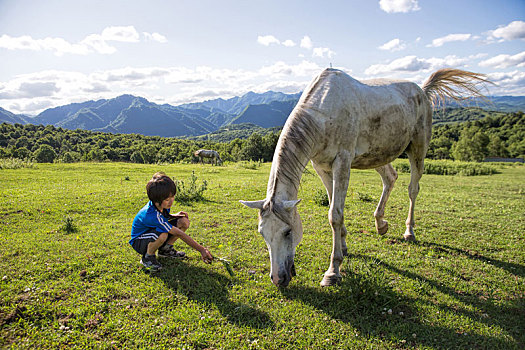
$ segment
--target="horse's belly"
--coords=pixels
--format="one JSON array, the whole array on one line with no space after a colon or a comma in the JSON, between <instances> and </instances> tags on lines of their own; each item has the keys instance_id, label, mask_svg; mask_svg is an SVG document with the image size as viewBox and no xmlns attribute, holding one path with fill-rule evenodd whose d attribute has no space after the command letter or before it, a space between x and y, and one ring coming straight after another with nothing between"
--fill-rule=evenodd
<instances>
[{"instance_id":1,"label":"horse's belly","mask_svg":"<svg viewBox=\"0 0 525 350\"><path fill-rule=\"evenodd\" d=\"M358 138L355 149L355 154L352 163L352 168L361 169L366 169L375 168L389 163L396 159L407 147L410 141L410 139L404 135L400 134L399 137L389 137L382 139L381 145L377 145L369 144L369 139L365 137Z\"/></svg>"}]
</instances>

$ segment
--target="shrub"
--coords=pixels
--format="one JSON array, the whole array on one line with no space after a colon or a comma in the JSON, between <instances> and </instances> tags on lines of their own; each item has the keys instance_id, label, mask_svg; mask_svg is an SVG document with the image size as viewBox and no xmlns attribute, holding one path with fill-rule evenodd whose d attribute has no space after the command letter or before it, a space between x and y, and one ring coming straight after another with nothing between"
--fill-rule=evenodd
<instances>
[{"instance_id":1,"label":"shrub","mask_svg":"<svg viewBox=\"0 0 525 350\"><path fill-rule=\"evenodd\" d=\"M256 161L251 160L249 161L242 161L236 164L242 168L251 170L255 170L260 167L261 167L262 163L260 160L256 162Z\"/></svg>"},{"instance_id":2,"label":"shrub","mask_svg":"<svg viewBox=\"0 0 525 350\"><path fill-rule=\"evenodd\" d=\"M60 230L68 234L74 233L78 230L74 222L73 218L67 216L64 221L63 225L61 226Z\"/></svg>"},{"instance_id":3,"label":"shrub","mask_svg":"<svg viewBox=\"0 0 525 350\"><path fill-rule=\"evenodd\" d=\"M180 180L175 181L177 192L175 196L175 200L179 202L184 203L196 201L200 201L204 200L203 194L207 188L207 182L205 179L200 186L197 183L197 177L193 171L189 180L186 185L184 181Z\"/></svg>"},{"instance_id":4,"label":"shrub","mask_svg":"<svg viewBox=\"0 0 525 350\"><path fill-rule=\"evenodd\" d=\"M495 166L472 162L463 162L443 160L435 160L431 161L426 158L424 166L424 174L443 175L458 175L467 176L486 175L490 175L499 173ZM410 173L410 166L407 160L399 160L394 163L394 168L401 173Z\"/></svg>"},{"instance_id":5,"label":"shrub","mask_svg":"<svg viewBox=\"0 0 525 350\"><path fill-rule=\"evenodd\" d=\"M64 163L72 163L80 161L81 156L80 155L78 152L65 152L60 159L61 162Z\"/></svg>"},{"instance_id":6,"label":"shrub","mask_svg":"<svg viewBox=\"0 0 525 350\"><path fill-rule=\"evenodd\" d=\"M3 159L0 159L0 169L11 169L28 168L32 168L35 166L34 165L31 161L27 160L23 160L16 158L7 158Z\"/></svg>"},{"instance_id":7,"label":"shrub","mask_svg":"<svg viewBox=\"0 0 525 350\"><path fill-rule=\"evenodd\" d=\"M329 206L329 199L326 190L322 189L317 189L317 190L314 194L313 199L314 203L315 203L321 206Z\"/></svg>"},{"instance_id":8,"label":"shrub","mask_svg":"<svg viewBox=\"0 0 525 350\"><path fill-rule=\"evenodd\" d=\"M39 163L53 163L53 162L57 155L56 154L52 147L46 144L43 144L36 150L34 154L35 160Z\"/></svg>"},{"instance_id":9,"label":"shrub","mask_svg":"<svg viewBox=\"0 0 525 350\"><path fill-rule=\"evenodd\" d=\"M373 200L372 196L368 194L364 193L357 192L357 196L360 201L367 202L372 202Z\"/></svg>"}]
</instances>

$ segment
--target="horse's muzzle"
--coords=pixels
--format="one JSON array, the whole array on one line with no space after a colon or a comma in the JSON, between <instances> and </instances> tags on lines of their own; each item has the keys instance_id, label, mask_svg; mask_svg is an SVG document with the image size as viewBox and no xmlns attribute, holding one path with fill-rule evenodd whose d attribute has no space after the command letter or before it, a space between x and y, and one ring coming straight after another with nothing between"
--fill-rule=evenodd
<instances>
[{"instance_id":1,"label":"horse's muzzle","mask_svg":"<svg viewBox=\"0 0 525 350\"><path fill-rule=\"evenodd\" d=\"M288 261L285 265L285 268L280 270L278 274L278 279L276 282L272 275L270 275L270 277L272 281L276 286L281 287L287 287L292 278L296 276L296 272L294 263L292 258L291 263L291 265Z\"/></svg>"}]
</instances>

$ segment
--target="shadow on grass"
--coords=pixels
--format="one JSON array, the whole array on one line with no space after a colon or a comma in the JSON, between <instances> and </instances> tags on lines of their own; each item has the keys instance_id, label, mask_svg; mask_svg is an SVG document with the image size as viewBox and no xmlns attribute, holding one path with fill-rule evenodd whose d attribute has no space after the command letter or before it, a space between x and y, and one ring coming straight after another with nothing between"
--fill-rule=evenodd
<instances>
[{"instance_id":1,"label":"shadow on grass","mask_svg":"<svg viewBox=\"0 0 525 350\"><path fill-rule=\"evenodd\" d=\"M459 296L461 302L470 304L483 310L493 310L494 317L482 320L489 326L498 326L509 332L518 341L474 334L465 329L458 329L453 322L447 321L450 326L436 325L431 323L423 312L432 306L441 308L444 312L442 317L446 317L446 312L458 313L473 320L480 320L480 315L461 307L454 309L447 305L429 302L427 298L412 298L393 290L383 272L383 267L403 276L419 281L424 281L437 290L441 292L457 298L457 295L453 289L442 286L439 282L428 279L414 273L405 271L372 257L361 255L353 255L350 259L361 259L370 269L345 276L337 287L324 288L297 286L292 285L280 291L286 298L298 300L324 312L334 318L350 324L358 330L359 336L376 337L396 343L400 346L428 347L442 349L458 348L517 349L523 346L523 340L514 318L508 318L508 312L516 313L519 308L517 304L508 308L495 306L488 302L475 301Z\"/></svg>"},{"instance_id":2,"label":"shadow on grass","mask_svg":"<svg viewBox=\"0 0 525 350\"><path fill-rule=\"evenodd\" d=\"M480 261L494 266L503 269L511 274L516 275L521 277L525 277L525 266L523 265L501 261L496 259L488 258L475 252L468 250L452 247L448 245L441 244L430 242L420 242L419 244L422 246L434 249L439 252L445 253L446 254L455 255L459 254L464 256L467 258Z\"/></svg>"},{"instance_id":3,"label":"shadow on grass","mask_svg":"<svg viewBox=\"0 0 525 350\"><path fill-rule=\"evenodd\" d=\"M184 261L166 263L162 263L167 267L153 276L160 279L170 288L178 294L185 295L188 299L201 304L215 305L219 311L229 322L239 326L243 326L258 329L272 328L275 324L266 313L257 309L256 305L249 305L232 302L229 298L229 294L228 287L231 281L222 275L203 268L186 264Z\"/></svg>"}]
</instances>

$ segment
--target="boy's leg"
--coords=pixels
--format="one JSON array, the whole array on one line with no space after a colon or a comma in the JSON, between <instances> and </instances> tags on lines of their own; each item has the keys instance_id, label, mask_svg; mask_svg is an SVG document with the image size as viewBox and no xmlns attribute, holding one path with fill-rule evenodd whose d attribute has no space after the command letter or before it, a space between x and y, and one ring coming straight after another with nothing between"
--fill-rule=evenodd
<instances>
[{"instance_id":1,"label":"boy's leg","mask_svg":"<svg viewBox=\"0 0 525 350\"><path fill-rule=\"evenodd\" d=\"M164 234L165 236L156 232L147 232L136 239L133 244L133 248L140 254L142 255L141 263L146 267L154 270L158 270L162 268L161 264L156 260L155 252L159 248L155 248L165 243L168 234Z\"/></svg>"},{"instance_id":2,"label":"boy's leg","mask_svg":"<svg viewBox=\"0 0 525 350\"><path fill-rule=\"evenodd\" d=\"M187 230L190 226L190 222L188 218L184 217L177 219L174 226L175 226L184 232L188 231ZM166 243L173 245L174 242L178 239L177 237L173 235L169 235L168 239L167 239ZM169 221L173 223L172 219Z\"/></svg>"},{"instance_id":3,"label":"boy's leg","mask_svg":"<svg viewBox=\"0 0 525 350\"><path fill-rule=\"evenodd\" d=\"M168 237L168 233L161 233L155 241L149 243L147 247L147 254L150 255L155 255L156 251L165 243Z\"/></svg>"},{"instance_id":4,"label":"boy's leg","mask_svg":"<svg viewBox=\"0 0 525 350\"><path fill-rule=\"evenodd\" d=\"M173 244L178 238L174 235L169 234L165 244L160 247L158 251L160 257L179 258L183 258L187 255L182 251L177 251L173 248ZM172 221L170 220L172 224L184 232L189 228L190 224L189 219L184 217Z\"/></svg>"}]
</instances>

